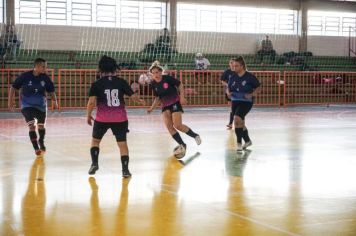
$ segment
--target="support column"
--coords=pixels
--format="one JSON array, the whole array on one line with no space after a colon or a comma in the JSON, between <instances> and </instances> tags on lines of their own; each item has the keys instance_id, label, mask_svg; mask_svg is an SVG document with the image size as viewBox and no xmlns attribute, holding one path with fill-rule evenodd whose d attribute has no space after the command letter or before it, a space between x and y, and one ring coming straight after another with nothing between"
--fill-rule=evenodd
<instances>
[{"instance_id":1,"label":"support column","mask_svg":"<svg viewBox=\"0 0 356 236\"><path fill-rule=\"evenodd\" d=\"M300 0L299 15L300 15L299 20L300 23L299 24L300 29L299 32L299 52L304 52L308 50L307 44L307 40L308 24L308 15L307 17L308 11L306 5L303 0Z\"/></svg>"},{"instance_id":2,"label":"support column","mask_svg":"<svg viewBox=\"0 0 356 236\"><path fill-rule=\"evenodd\" d=\"M167 0L167 8L169 9L167 14L169 18L168 25L169 23L169 28L171 40L171 47L174 49L176 49L177 36L177 0Z\"/></svg>"}]
</instances>

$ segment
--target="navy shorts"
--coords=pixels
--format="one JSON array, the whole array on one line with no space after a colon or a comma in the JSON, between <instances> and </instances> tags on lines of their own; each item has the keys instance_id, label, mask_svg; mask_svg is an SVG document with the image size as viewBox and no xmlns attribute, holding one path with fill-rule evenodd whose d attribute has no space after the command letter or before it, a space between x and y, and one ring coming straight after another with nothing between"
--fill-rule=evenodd
<instances>
[{"instance_id":1,"label":"navy shorts","mask_svg":"<svg viewBox=\"0 0 356 236\"><path fill-rule=\"evenodd\" d=\"M37 120L37 123L40 124L45 124L46 118L47 113L39 110L37 108L31 107L26 107L21 110L21 112L23 115L28 125L31 125L35 123L35 120Z\"/></svg>"},{"instance_id":2,"label":"navy shorts","mask_svg":"<svg viewBox=\"0 0 356 236\"><path fill-rule=\"evenodd\" d=\"M239 116L243 121L245 118L245 117L251 109L253 105L253 103L252 102L236 101L232 101L231 106L232 113L236 116Z\"/></svg>"},{"instance_id":3,"label":"navy shorts","mask_svg":"<svg viewBox=\"0 0 356 236\"><path fill-rule=\"evenodd\" d=\"M182 106L180 102L177 102L173 104L162 108L162 112L167 111L165 110L169 110L172 112L170 113L178 112L182 112L182 113L184 112Z\"/></svg>"},{"instance_id":4,"label":"navy shorts","mask_svg":"<svg viewBox=\"0 0 356 236\"><path fill-rule=\"evenodd\" d=\"M120 122L104 122L94 121L94 123L92 135L93 138L101 140L109 128L110 129L111 129L113 134L116 138L117 143L118 142L122 142L126 141L126 136L128 131L129 133L128 126L128 121Z\"/></svg>"}]
</instances>

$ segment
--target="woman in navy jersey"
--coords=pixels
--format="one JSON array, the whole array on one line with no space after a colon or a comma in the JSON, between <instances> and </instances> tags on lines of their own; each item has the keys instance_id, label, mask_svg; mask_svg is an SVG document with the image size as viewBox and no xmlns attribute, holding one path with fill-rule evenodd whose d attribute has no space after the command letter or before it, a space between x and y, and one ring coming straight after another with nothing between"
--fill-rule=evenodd
<instances>
[{"instance_id":1,"label":"woman in navy jersey","mask_svg":"<svg viewBox=\"0 0 356 236\"><path fill-rule=\"evenodd\" d=\"M99 169L98 159L99 155L99 146L102 139L108 129L111 129L113 134L115 137L120 151L122 166L122 174L125 179L131 176L128 166L129 160L129 152L126 137L128 130L128 122L127 113L125 108L124 95L130 96L131 99L143 105L146 103L135 94L129 85L124 79L117 77L118 65L114 59L103 55L99 62L99 68L100 78L94 82L91 86L89 94L89 99L87 107L87 123L92 126L92 119L94 122L90 152L91 154L92 164L89 170L89 174L92 175ZM95 120L92 116L92 112L96 104L97 110Z\"/></svg>"},{"instance_id":2,"label":"woman in navy jersey","mask_svg":"<svg viewBox=\"0 0 356 236\"><path fill-rule=\"evenodd\" d=\"M186 104L187 102L184 95L184 88L182 82L171 76L163 74L163 69L160 65L158 61L155 61L149 69L149 70L152 75L152 86L155 97L156 96L152 105L146 112L151 113L156 106L161 103L164 122L169 132L173 138L179 145L175 150L184 154L186 150L186 145L182 139L178 131L185 133L194 139L199 146L201 143L201 139L199 135L192 131L189 127L182 123L182 116L183 110L182 105Z\"/></svg>"},{"instance_id":3,"label":"woman in navy jersey","mask_svg":"<svg viewBox=\"0 0 356 236\"><path fill-rule=\"evenodd\" d=\"M225 70L221 76L220 80L224 87L226 92L228 84L229 79L233 76L235 72L232 69L232 59L230 59L229 64L229 68ZM230 109L229 122L226 126L228 127L226 128L230 130L232 129L232 125L234 117L234 115ZM227 94L228 93L225 93L225 97L227 101L231 108L231 100Z\"/></svg>"},{"instance_id":4,"label":"woman in navy jersey","mask_svg":"<svg viewBox=\"0 0 356 236\"><path fill-rule=\"evenodd\" d=\"M58 109L57 97L56 99L54 84L46 73L47 67L47 62L41 58L37 58L34 62L34 69L24 73L17 77L10 89L8 103L9 110L14 110L14 104L15 90L21 89L21 111L29 128L29 136L37 157L47 150L44 143L45 135L45 125L47 114L47 93L52 97L54 108ZM36 131L38 131L39 139L38 138Z\"/></svg>"},{"instance_id":5,"label":"woman in navy jersey","mask_svg":"<svg viewBox=\"0 0 356 236\"><path fill-rule=\"evenodd\" d=\"M249 112L253 105L254 96L258 93L260 84L258 80L254 75L247 71L246 64L243 57L232 58L232 68L235 73L229 80L228 85L227 93L230 97L232 102L231 109L234 116L235 133L237 137L237 151L240 152L253 144L248 134L248 130L245 124L245 117ZM242 146L242 138L246 142Z\"/></svg>"}]
</instances>

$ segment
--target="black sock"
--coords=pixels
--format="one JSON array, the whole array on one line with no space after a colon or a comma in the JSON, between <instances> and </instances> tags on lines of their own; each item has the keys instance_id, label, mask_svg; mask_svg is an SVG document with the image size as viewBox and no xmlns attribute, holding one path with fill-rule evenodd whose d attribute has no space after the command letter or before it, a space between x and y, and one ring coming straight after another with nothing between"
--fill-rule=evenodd
<instances>
[{"instance_id":1,"label":"black sock","mask_svg":"<svg viewBox=\"0 0 356 236\"><path fill-rule=\"evenodd\" d=\"M234 119L234 115L231 111L230 114L229 125L232 125Z\"/></svg>"},{"instance_id":2,"label":"black sock","mask_svg":"<svg viewBox=\"0 0 356 236\"><path fill-rule=\"evenodd\" d=\"M249 135L248 134L248 130L246 129L244 130L243 131L243 136L242 136L245 142L250 142L251 141Z\"/></svg>"},{"instance_id":3,"label":"black sock","mask_svg":"<svg viewBox=\"0 0 356 236\"><path fill-rule=\"evenodd\" d=\"M189 128L189 130L185 133L189 136L194 138L199 135L194 132Z\"/></svg>"},{"instance_id":4,"label":"black sock","mask_svg":"<svg viewBox=\"0 0 356 236\"><path fill-rule=\"evenodd\" d=\"M242 143L243 132L243 128L235 128L235 133L237 137L237 141L238 143Z\"/></svg>"},{"instance_id":5,"label":"black sock","mask_svg":"<svg viewBox=\"0 0 356 236\"><path fill-rule=\"evenodd\" d=\"M38 130L39 136L39 141L40 145L42 145L43 147L44 143L44 139L46 131L45 128L44 129L40 129Z\"/></svg>"},{"instance_id":6,"label":"black sock","mask_svg":"<svg viewBox=\"0 0 356 236\"><path fill-rule=\"evenodd\" d=\"M173 135L172 136L177 143L181 145L185 144L184 143L179 133L177 132Z\"/></svg>"},{"instance_id":7,"label":"black sock","mask_svg":"<svg viewBox=\"0 0 356 236\"><path fill-rule=\"evenodd\" d=\"M129 160L129 156L125 155L123 156L121 156L121 161L123 170L127 170L128 168Z\"/></svg>"},{"instance_id":8,"label":"black sock","mask_svg":"<svg viewBox=\"0 0 356 236\"><path fill-rule=\"evenodd\" d=\"M99 151L100 150L99 147L91 147L90 152L93 166L94 165L98 165L98 161Z\"/></svg>"},{"instance_id":9,"label":"black sock","mask_svg":"<svg viewBox=\"0 0 356 236\"><path fill-rule=\"evenodd\" d=\"M34 149L37 150L39 149L37 138L37 136L36 131L29 131L29 136Z\"/></svg>"}]
</instances>

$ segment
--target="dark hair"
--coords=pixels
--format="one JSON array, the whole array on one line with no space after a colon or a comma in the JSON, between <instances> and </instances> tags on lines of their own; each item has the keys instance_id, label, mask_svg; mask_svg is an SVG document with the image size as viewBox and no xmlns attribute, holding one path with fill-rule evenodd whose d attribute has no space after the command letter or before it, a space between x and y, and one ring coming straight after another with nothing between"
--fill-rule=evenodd
<instances>
[{"instance_id":1,"label":"dark hair","mask_svg":"<svg viewBox=\"0 0 356 236\"><path fill-rule=\"evenodd\" d=\"M247 69L246 64L244 58L242 56L238 56L236 57L231 59L232 61L237 62L241 64L246 71Z\"/></svg>"},{"instance_id":2,"label":"dark hair","mask_svg":"<svg viewBox=\"0 0 356 236\"><path fill-rule=\"evenodd\" d=\"M35 66L42 63L46 63L46 60L42 58L37 58L34 60L34 64Z\"/></svg>"},{"instance_id":3,"label":"dark hair","mask_svg":"<svg viewBox=\"0 0 356 236\"><path fill-rule=\"evenodd\" d=\"M112 58L105 55L103 56L102 56L100 60L98 65L100 73L101 72L116 72L119 68L119 67L115 59Z\"/></svg>"}]
</instances>

